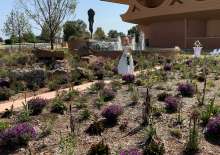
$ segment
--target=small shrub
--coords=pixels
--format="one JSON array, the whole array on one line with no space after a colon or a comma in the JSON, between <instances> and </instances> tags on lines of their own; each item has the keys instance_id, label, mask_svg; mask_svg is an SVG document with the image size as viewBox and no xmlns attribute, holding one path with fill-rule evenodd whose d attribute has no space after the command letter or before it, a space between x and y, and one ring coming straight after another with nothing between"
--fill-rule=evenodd
<instances>
[{"instance_id":1,"label":"small shrub","mask_svg":"<svg viewBox=\"0 0 220 155\"><path fill-rule=\"evenodd\" d=\"M22 103L23 105L23 109L19 114L17 118L17 121L21 123L30 121L31 117L30 119L30 113L29 109L28 104L24 103Z\"/></svg>"},{"instance_id":2,"label":"small shrub","mask_svg":"<svg viewBox=\"0 0 220 155\"><path fill-rule=\"evenodd\" d=\"M91 86L90 90L93 92L96 92L100 90L104 89L105 85L104 81L101 81L97 82Z\"/></svg>"},{"instance_id":3,"label":"small shrub","mask_svg":"<svg viewBox=\"0 0 220 155\"><path fill-rule=\"evenodd\" d=\"M120 130L120 131L124 132L128 126L128 122L129 121L125 120L123 122L122 120L122 124L121 122L119 128Z\"/></svg>"},{"instance_id":4,"label":"small shrub","mask_svg":"<svg viewBox=\"0 0 220 155\"><path fill-rule=\"evenodd\" d=\"M15 149L20 146L26 146L30 140L36 137L36 132L34 128L30 124L26 123L20 123L22 124L17 124L17 125L11 128L7 129L0 134L0 138L1 144L5 147L12 149Z\"/></svg>"},{"instance_id":5,"label":"small shrub","mask_svg":"<svg viewBox=\"0 0 220 155\"><path fill-rule=\"evenodd\" d=\"M193 85L189 83L181 83L183 84L179 84L178 89L178 90L183 97L193 97L195 93L195 89Z\"/></svg>"},{"instance_id":6,"label":"small shrub","mask_svg":"<svg viewBox=\"0 0 220 155\"><path fill-rule=\"evenodd\" d=\"M121 106L117 105L112 105L106 108L102 111L101 115L107 119L107 122L111 123L115 123L116 122L118 117L122 114L123 110Z\"/></svg>"},{"instance_id":7,"label":"small shrub","mask_svg":"<svg viewBox=\"0 0 220 155\"><path fill-rule=\"evenodd\" d=\"M42 126L40 126L41 132L40 134L39 132L39 138L43 138L51 134L52 132L53 126L54 128L54 123L56 119L54 116L53 118L49 118L48 120L48 118L42 122Z\"/></svg>"},{"instance_id":8,"label":"small shrub","mask_svg":"<svg viewBox=\"0 0 220 155\"><path fill-rule=\"evenodd\" d=\"M207 126L206 124L206 128L205 132L206 130L206 135L210 136L211 137L219 137L220 135L220 115L217 116L209 120Z\"/></svg>"},{"instance_id":9,"label":"small shrub","mask_svg":"<svg viewBox=\"0 0 220 155\"><path fill-rule=\"evenodd\" d=\"M14 107L12 104L10 109L5 109L4 113L2 114L1 118L10 118L14 113Z\"/></svg>"},{"instance_id":10,"label":"small shrub","mask_svg":"<svg viewBox=\"0 0 220 155\"><path fill-rule=\"evenodd\" d=\"M96 121L96 120L91 124L90 124L88 128L87 128L85 132L90 135L100 135L101 137L101 134L104 130L104 126L103 121Z\"/></svg>"},{"instance_id":11,"label":"small shrub","mask_svg":"<svg viewBox=\"0 0 220 155\"><path fill-rule=\"evenodd\" d=\"M171 95L165 92L158 94L157 97L158 101L164 102L166 98L166 97L171 96Z\"/></svg>"},{"instance_id":12,"label":"small shrub","mask_svg":"<svg viewBox=\"0 0 220 155\"><path fill-rule=\"evenodd\" d=\"M157 138L153 138L151 141L144 150L144 151L143 155L161 155L165 154L165 149L164 145L159 138L155 137Z\"/></svg>"},{"instance_id":13,"label":"small shrub","mask_svg":"<svg viewBox=\"0 0 220 155\"><path fill-rule=\"evenodd\" d=\"M48 101L44 99L40 98L33 98L35 99L31 99L31 100L27 102L29 110L30 110L30 114L33 115L39 115L42 111L44 107L48 104Z\"/></svg>"},{"instance_id":14,"label":"small shrub","mask_svg":"<svg viewBox=\"0 0 220 155\"><path fill-rule=\"evenodd\" d=\"M134 89L133 87L133 91L131 93L131 99L133 104L135 104L139 102L140 98L138 90L139 89L135 87Z\"/></svg>"},{"instance_id":15,"label":"small shrub","mask_svg":"<svg viewBox=\"0 0 220 155\"><path fill-rule=\"evenodd\" d=\"M169 96L165 98L166 111L167 110L169 112L176 112L178 109L179 103L179 99L177 97Z\"/></svg>"},{"instance_id":16,"label":"small shrub","mask_svg":"<svg viewBox=\"0 0 220 155\"><path fill-rule=\"evenodd\" d=\"M131 74L126 75L122 76L122 80L126 82L127 83L133 83L135 80L135 76Z\"/></svg>"},{"instance_id":17,"label":"small shrub","mask_svg":"<svg viewBox=\"0 0 220 155\"><path fill-rule=\"evenodd\" d=\"M56 81L58 80L51 80L53 81L49 81L48 86L49 90L51 91L59 89L60 86L58 82Z\"/></svg>"},{"instance_id":18,"label":"small shrub","mask_svg":"<svg viewBox=\"0 0 220 155\"><path fill-rule=\"evenodd\" d=\"M0 101L7 100L9 99L12 94L11 90L8 88L4 87L0 87Z\"/></svg>"},{"instance_id":19,"label":"small shrub","mask_svg":"<svg viewBox=\"0 0 220 155\"><path fill-rule=\"evenodd\" d=\"M64 113L67 109L67 108L61 99L57 98L53 100L51 110L52 113L64 114Z\"/></svg>"},{"instance_id":20,"label":"small shrub","mask_svg":"<svg viewBox=\"0 0 220 155\"><path fill-rule=\"evenodd\" d=\"M168 63L165 64L163 69L165 70L163 71L171 71L172 69L172 65Z\"/></svg>"},{"instance_id":21,"label":"small shrub","mask_svg":"<svg viewBox=\"0 0 220 155\"><path fill-rule=\"evenodd\" d=\"M67 134L69 135L65 136L60 135L59 148L60 153L62 154L69 155L73 155L74 153L75 148L76 144L76 137L72 134Z\"/></svg>"},{"instance_id":22,"label":"small shrub","mask_svg":"<svg viewBox=\"0 0 220 155\"><path fill-rule=\"evenodd\" d=\"M215 116L220 113L220 107L215 105L214 104L215 99L211 99L213 100L210 100L210 102L207 106L206 109L201 112L201 119L203 124L206 125L211 117Z\"/></svg>"},{"instance_id":23,"label":"small shrub","mask_svg":"<svg viewBox=\"0 0 220 155\"><path fill-rule=\"evenodd\" d=\"M74 96L78 96L79 95L79 91L75 90L71 90L67 92L64 91L61 95L63 97L61 97L63 101L71 101L71 100Z\"/></svg>"},{"instance_id":24,"label":"small shrub","mask_svg":"<svg viewBox=\"0 0 220 155\"><path fill-rule=\"evenodd\" d=\"M125 150L120 151L120 154L118 155L142 155L142 153L137 149L133 149L135 148L131 149Z\"/></svg>"},{"instance_id":25,"label":"small shrub","mask_svg":"<svg viewBox=\"0 0 220 155\"><path fill-rule=\"evenodd\" d=\"M102 141L97 144L93 144L87 154L88 155L110 155L110 150L108 145L104 144L104 142Z\"/></svg>"},{"instance_id":26,"label":"small shrub","mask_svg":"<svg viewBox=\"0 0 220 155\"><path fill-rule=\"evenodd\" d=\"M118 68L116 67L115 66L112 70L112 71L114 74L118 74Z\"/></svg>"},{"instance_id":27,"label":"small shrub","mask_svg":"<svg viewBox=\"0 0 220 155\"><path fill-rule=\"evenodd\" d=\"M20 112L17 118L18 122L22 123L23 122L27 122L31 120L30 116L30 112L25 110L24 110Z\"/></svg>"},{"instance_id":28,"label":"small shrub","mask_svg":"<svg viewBox=\"0 0 220 155\"><path fill-rule=\"evenodd\" d=\"M185 148L186 153L192 154L198 151L199 149L199 133L198 129L199 119L199 112L196 110L194 110L191 115L190 117L189 132L189 137L188 141L186 145L186 150Z\"/></svg>"},{"instance_id":29,"label":"small shrub","mask_svg":"<svg viewBox=\"0 0 220 155\"><path fill-rule=\"evenodd\" d=\"M191 67L193 65L193 61L190 59L186 61L185 64L189 67Z\"/></svg>"},{"instance_id":30,"label":"small shrub","mask_svg":"<svg viewBox=\"0 0 220 155\"><path fill-rule=\"evenodd\" d=\"M112 89L106 88L105 89L101 91L101 95L103 98L105 102L106 102L110 101L114 99L116 94L115 93Z\"/></svg>"},{"instance_id":31,"label":"small shrub","mask_svg":"<svg viewBox=\"0 0 220 155\"><path fill-rule=\"evenodd\" d=\"M105 104L104 97L100 95L100 94L99 92L98 97L95 101L95 106L99 109Z\"/></svg>"},{"instance_id":32,"label":"small shrub","mask_svg":"<svg viewBox=\"0 0 220 155\"><path fill-rule=\"evenodd\" d=\"M2 132L6 129L10 127L8 126L10 126L8 122L6 122L0 121L0 132Z\"/></svg>"},{"instance_id":33,"label":"small shrub","mask_svg":"<svg viewBox=\"0 0 220 155\"><path fill-rule=\"evenodd\" d=\"M120 82L121 81L113 80L111 83L112 90L116 92L120 89L121 89L122 85Z\"/></svg>"},{"instance_id":34,"label":"small shrub","mask_svg":"<svg viewBox=\"0 0 220 155\"><path fill-rule=\"evenodd\" d=\"M84 109L84 110L80 112L80 119L81 121L89 119L91 115L91 113L88 109Z\"/></svg>"},{"instance_id":35,"label":"small shrub","mask_svg":"<svg viewBox=\"0 0 220 155\"><path fill-rule=\"evenodd\" d=\"M180 129L171 129L170 132L171 136L175 137L179 139L182 137L182 133L181 133Z\"/></svg>"}]
</instances>

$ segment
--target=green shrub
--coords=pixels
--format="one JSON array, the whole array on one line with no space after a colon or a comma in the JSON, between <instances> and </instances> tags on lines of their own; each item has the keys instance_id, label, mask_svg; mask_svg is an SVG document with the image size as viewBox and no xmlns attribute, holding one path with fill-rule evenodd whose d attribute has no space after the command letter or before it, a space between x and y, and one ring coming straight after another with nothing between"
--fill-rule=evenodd
<instances>
[{"instance_id":1,"label":"green shrub","mask_svg":"<svg viewBox=\"0 0 220 155\"><path fill-rule=\"evenodd\" d=\"M67 109L67 108L63 101L59 98L55 98L52 102L51 112L53 113L64 114L64 113Z\"/></svg>"},{"instance_id":2,"label":"green shrub","mask_svg":"<svg viewBox=\"0 0 220 155\"><path fill-rule=\"evenodd\" d=\"M79 95L79 91L75 90L71 90L67 92L64 91L61 95L62 100L65 101L71 101L72 98Z\"/></svg>"},{"instance_id":3,"label":"green shrub","mask_svg":"<svg viewBox=\"0 0 220 155\"><path fill-rule=\"evenodd\" d=\"M48 86L49 90L51 91L59 89L60 85L59 85L57 80L51 80L53 81L49 81Z\"/></svg>"},{"instance_id":4,"label":"green shrub","mask_svg":"<svg viewBox=\"0 0 220 155\"><path fill-rule=\"evenodd\" d=\"M87 109L85 109L81 111L80 114L80 119L81 121L89 119L91 115L91 112Z\"/></svg>"},{"instance_id":5,"label":"green shrub","mask_svg":"<svg viewBox=\"0 0 220 155\"><path fill-rule=\"evenodd\" d=\"M9 99L12 94L12 91L10 89L3 87L5 88L0 87L0 101L7 100Z\"/></svg>"},{"instance_id":6,"label":"green shrub","mask_svg":"<svg viewBox=\"0 0 220 155\"><path fill-rule=\"evenodd\" d=\"M108 145L104 144L104 142L102 141L97 144L93 144L90 149L88 153L86 154L89 155L110 155L110 150Z\"/></svg>"},{"instance_id":7,"label":"green shrub","mask_svg":"<svg viewBox=\"0 0 220 155\"><path fill-rule=\"evenodd\" d=\"M0 132L1 132L10 127L9 123L7 122L0 121Z\"/></svg>"}]
</instances>

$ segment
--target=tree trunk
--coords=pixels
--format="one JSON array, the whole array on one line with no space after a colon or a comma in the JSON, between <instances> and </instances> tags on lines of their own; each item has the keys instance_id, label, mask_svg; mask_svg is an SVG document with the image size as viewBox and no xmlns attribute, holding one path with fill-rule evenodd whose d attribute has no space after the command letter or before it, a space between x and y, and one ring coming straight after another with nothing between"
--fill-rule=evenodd
<instances>
[{"instance_id":1,"label":"tree trunk","mask_svg":"<svg viewBox=\"0 0 220 155\"><path fill-rule=\"evenodd\" d=\"M50 42L51 46L51 50L55 49L54 48L54 42L52 38Z\"/></svg>"}]
</instances>

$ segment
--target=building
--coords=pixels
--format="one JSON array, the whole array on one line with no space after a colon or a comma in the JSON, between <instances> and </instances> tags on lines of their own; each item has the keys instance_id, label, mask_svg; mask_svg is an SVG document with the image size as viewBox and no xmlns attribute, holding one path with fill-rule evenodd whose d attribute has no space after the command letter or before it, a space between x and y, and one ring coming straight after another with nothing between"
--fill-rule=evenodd
<instances>
[{"instance_id":1,"label":"building","mask_svg":"<svg viewBox=\"0 0 220 155\"><path fill-rule=\"evenodd\" d=\"M205 48L211 49L216 48L220 48L220 0L102 0L105 1L129 5L129 9L125 14L121 15L123 21L131 23L138 24L140 29L145 33L146 43L151 47L166 48L170 47L179 46L182 48L192 48L196 40L200 40L200 41Z\"/></svg>"}]
</instances>

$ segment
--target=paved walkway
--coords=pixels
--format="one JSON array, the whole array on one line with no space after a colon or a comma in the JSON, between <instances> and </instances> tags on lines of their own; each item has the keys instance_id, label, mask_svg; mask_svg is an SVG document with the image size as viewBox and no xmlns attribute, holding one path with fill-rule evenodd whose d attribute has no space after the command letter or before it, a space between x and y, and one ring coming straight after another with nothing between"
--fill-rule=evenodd
<instances>
[{"instance_id":1,"label":"paved walkway","mask_svg":"<svg viewBox=\"0 0 220 155\"><path fill-rule=\"evenodd\" d=\"M0 102L0 113L4 112L6 108L11 109L9 108L13 105L15 110L18 110L23 107L23 105L22 103L26 102L25 101L25 99L17 99L19 100L12 101ZM57 91L53 91L45 93L30 97L27 98L27 102L28 101L34 98L38 97L50 100L51 99L55 98L57 94ZM76 86L72 88L81 92L86 90L91 87L91 85L95 83L96 82L98 81L93 81L95 82L90 82L77 86ZM67 91L71 88L65 88L67 89L62 89L58 90L59 92L63 91ZM103 82L108 83L112 82L110 81L112 80L106 80ZM133 74L137 75L140 74L140 71L138 71ZM155 69L159 69L161 67L155 67Z\"/></svg>"}]
</instances>

